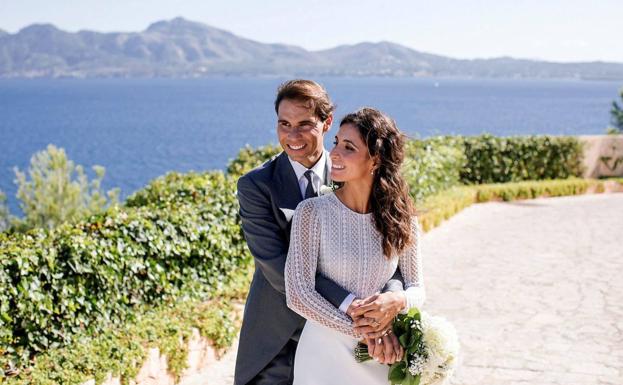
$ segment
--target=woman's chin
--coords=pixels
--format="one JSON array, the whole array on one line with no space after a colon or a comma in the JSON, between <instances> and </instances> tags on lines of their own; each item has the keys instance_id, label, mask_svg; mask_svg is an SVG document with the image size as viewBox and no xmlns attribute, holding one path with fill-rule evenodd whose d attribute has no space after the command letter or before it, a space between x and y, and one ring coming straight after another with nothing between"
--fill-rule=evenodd
<instances>
[{"instance_id":1,"label":"woman's chin","mask_svg":"<svg viewBox=\"0 0 623 385\"><path fill-rule=\"evenodd\" d=\"M345 178L342 175L341 176L339 171L331 170L331 180L337 182L345 182Z\"/></svg>"}]
</instances>

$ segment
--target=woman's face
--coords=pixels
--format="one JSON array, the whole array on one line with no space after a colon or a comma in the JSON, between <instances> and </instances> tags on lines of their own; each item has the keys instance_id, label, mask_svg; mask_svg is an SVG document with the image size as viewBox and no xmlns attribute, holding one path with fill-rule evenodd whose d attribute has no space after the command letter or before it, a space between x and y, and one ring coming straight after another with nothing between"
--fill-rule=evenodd
<instances>
[{"instance_id":1,"label":"woman's face","mask_svg":"<svg viewBox=\"0 0 623 385\"><path fill-rule=\"evenodd\" d=\"M338 132L335 137L334 146L330 153L332 163L331 174L331 179L337 182L346 182L358 180L372 182L373 178L372 172L374 168L374 160L369 154L368 149L356 126L349 124L345 124L340 127Z\"/></svg>"}]
</instances>

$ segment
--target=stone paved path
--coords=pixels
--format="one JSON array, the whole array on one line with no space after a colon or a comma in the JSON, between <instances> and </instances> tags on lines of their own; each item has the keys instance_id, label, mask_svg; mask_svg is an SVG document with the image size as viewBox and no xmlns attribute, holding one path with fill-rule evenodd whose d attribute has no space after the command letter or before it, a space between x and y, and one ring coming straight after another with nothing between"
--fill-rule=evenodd
<instances>
[{"instance_id":1,"label":"stone paved path","mask_svg":"<svg viewBox=\"0 0 623 385\"><path fill-rule=\"evenodd\" d=\"M463 362L452 384L475 385L623 384L623 194L603 194L503 203L490 203L471 206L423 237L425 280L428 293L426 307L431 313L445 316L455 324L461 337ZM233 362L236 351L232 351L210 371L208 385L233 384Z\"/></svg>"}]
</instances>

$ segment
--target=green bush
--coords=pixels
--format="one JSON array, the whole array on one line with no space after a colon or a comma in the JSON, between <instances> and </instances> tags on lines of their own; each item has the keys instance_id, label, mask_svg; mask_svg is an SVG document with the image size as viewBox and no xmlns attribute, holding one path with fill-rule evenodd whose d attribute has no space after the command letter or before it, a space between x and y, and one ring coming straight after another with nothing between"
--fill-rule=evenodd
<instances>
[{"instance_id":1,"label":"green bush","mask_svg":"<svg viewBox=\"0 0 623 385\"><path fill-rule=\"evenodd\" d=\"M483 185L476 187L476 202L485 202L495 200L510 201L520 199L532 199L540 197L551 197L584 194L593 185L598 192L603 191L603 183L594 180L590 180L571 178L572 179L560 180L540 181L536 182L532 181L514 183Z\"/></svg>"},{"instance_id":2,"label":"green bush","mask_svg":"<svg viewBox=\"0 0 623 385\"><path fill-rule=\"evenodd\" d=\"M604 191L604 181L597 180L570 178L563 180L537 181L528 181L511 183L462 186L456 186L427 198L417 206L419 214L418 216L424 230L427 231L437 226L457 213L474 203L482 203L492 201L510 201L524 199L532 199L542 197L551 197L575 195L587 193L591 189L598 194ZM613 181L623 186L623 179Z\"/></svg>"},{"instance_id":3,"label":"green bush","mask_svg":"<svg viewBox=\"0 0 623 385\"><path fill-rule=\"evenodd\" d=\"M418 202L425 198L460 184L460 174L465 161L462 141L460 137L439 136L423 140L414 140L406 142L405 155L405 160L403 171L406 180L410 187L411 196Z\"/></svg>"},{"instance_id":4,"label":"green bush","mask_svg":"<svg viewBox=\"0 0 623 385\"><path fill-rule=\"evenodd\" d=\"M132 319L122 325L113 325L97 335L82 333L76 335L74 343L64 347L51 349L37 356L29 369L7 379L5 385L30 385L80 384L90 379L95 379L97 384L101 384L109 373L115 377L120 377L122 384L127 385L135 378L146 359L149 348L158 348L161 354L167 357L168 371L178 380L186 366L188 355L188 344L193 328L197 329L202 337L207 338L217 350L229 347L234 340L239 322L231 305L224 299L202 301L191 299L180 299L148 310L137 309Z\"/></svg>"},{"instance_id":5,"label":"green bush","mask_svg":"<svg viewBox=\"0 0 623 385\"><path fill-rule=\"evenodd\" d=\"M503 183L530 180L563 179L582 175L582 145L576 137L533 136L503 137L495 137L487 134L473 137L463 137L466 160L465 166L461 172L461 179L464 184Z\"/></svg>"},{"instance_id":6,"label":"green bush","mask_svg":"<svg viewBox=\"0 0 623 385\"><path fill-rule=\"evenodd\" d=\"M65 222L73 222L81 219L90 214L101 212L107 208L117 204L119 189L114 189L104 193L101 189L101 182L105 174L105 169L101 166L93 166L97 178L89 182L83 167L68 159L63 149L50 144L45 150L38 152L32 156L27 175L16 168L14 169L18 186L17 196L21 201L20 205L24 213L24 218L15 221L15 230L22 231L38 227L53 228Z\"/></svg>"},{"instance_id":7,"label":"green bush","mask_svg":"<svg viewBox=\"0 0 623 385\"><path fill-rule=\"evenodd\" d=\"M264 163L282 151L281 147L277 145L269 145L253 148L248 145L240 150L236 158L232 159L229 163L227 169L227 173L233 177L237 177L241 176Z\"/></svg>"},{"instance_id":8,"label":"green bush","mask_svg":"<svg viewBox=\"0 0 623 385\"><path fill-rule=\"evenodd\" d=\"M623 104L619 105L615 100L612 103L611 111L610 109L611 121L614 129L623 134ZM623 101L623 89L620 90L620 97L622 103Z\"/></svg>"},{"instance_id":9,"label":"green bush","mask_svg":"<svg viewBox=\"0 0 623 385\"><path fill-rule=\"evenodd\" d=\"M135 194L128 207L116 207L74 225L64 224L52 230L37 229L24 234L0 235L0 355L0 368L24 365L33 354L71 342L75 334L82 332L96 333L107 324L124 320L132 309L142 304L156 304L166 298L174 296L189 285L202 290L217 290L228 276L248 267L251 261L240 230L234 180L218 172L190 176L187 188L165 187L158 179L142 193ZM196 188L201 177L205 188L200 193ZM156 198L155 190L162 192L166 199ZM186 178L170 174L168 178L178 180ZM187 191L196 191L196 195L185 195Z\"/></svg>"},{"instance_id":10,"label":"green bush","mask_svg":"<svg viewBox=\"0 0 623 385\"><path fill-rule=\"evenodd\" d=\"M6 204L6 197L4 193L0 190L0 232L2 232L6 230L9 226L11 222L11 218L9 210Z\"/></svg>"}]
</instances>

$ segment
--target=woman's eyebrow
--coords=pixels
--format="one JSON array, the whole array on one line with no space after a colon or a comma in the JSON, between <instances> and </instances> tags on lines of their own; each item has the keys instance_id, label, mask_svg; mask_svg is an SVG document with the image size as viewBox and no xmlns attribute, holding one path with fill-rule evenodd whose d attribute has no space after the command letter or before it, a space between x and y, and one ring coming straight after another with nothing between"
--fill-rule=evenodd
<instances>
[{"instance_id":1,"label":"woman's eyebrow","mask_svg":"<svg viewBox=\"0 0 623 385\"><path fill-rule=\"evenodd\" d=\"M352 141L348 139L343 139L344 142L346 142L350 144L357 149L358 149L358 146Z\"/></svg>"}]
</instances>

